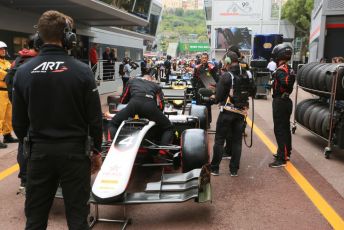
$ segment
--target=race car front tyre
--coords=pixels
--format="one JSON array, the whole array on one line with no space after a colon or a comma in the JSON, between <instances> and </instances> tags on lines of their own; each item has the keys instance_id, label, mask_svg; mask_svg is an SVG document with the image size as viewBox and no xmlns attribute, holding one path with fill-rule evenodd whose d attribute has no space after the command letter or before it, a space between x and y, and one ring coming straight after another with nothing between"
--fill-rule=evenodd
<instances>
[{"instance_id":1,"label":"race car front tyre","mask_svg":"<svg viewBox=\"0 0 344 230\"><path fill-rule=\"evenodd\" d=\"M197 168L202 168L203 165L208 164L209 160L208 144L207 133L202 129L187 129L182 133L181 142L181 153L182 171L187 172Z\"/></svg>"},{"instance_id":2,"label":"race car front tyre","mask_svg":"<svg viewBox=\"0 0 344 230\"><path fill-rule=\"evenodd\" d=\"M190 115L193 116L197 117L199 120L199 127L204 130L207 130L208 126L208 114L207 107L202 105L196 105L192 104L191 108Z\"/></svg>"}]
</instances>

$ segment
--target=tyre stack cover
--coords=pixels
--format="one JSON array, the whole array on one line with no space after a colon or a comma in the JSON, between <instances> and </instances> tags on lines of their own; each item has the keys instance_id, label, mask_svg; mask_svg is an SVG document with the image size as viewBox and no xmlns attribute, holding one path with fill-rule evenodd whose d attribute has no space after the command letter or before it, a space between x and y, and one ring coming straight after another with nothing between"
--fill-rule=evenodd
<instances>
[{"instance_id":1,"label":"tyre stack cover","mask_svg":"<svg viewBox=\"0 0 344 230\"><path fill-rule=\"evenodd\" d=\"M305 65L301 67L297 74L297 80L299 85L306 88L305 91L309 92L316 95L329 98L330 94L318 92L313 91L316 90L327 92L331 92L332 88L333 78L336 76L338 64L323 63L317 63L313 62L315 63L310 63ZM344 99L344 86L343 77L344 73L343 68L340 67L337 81L337 85L336 100L340 100Z\"/></svg>"},{"instance_id":2,"label":"tyre stack cover","mask_svg":"<svg viewBox=\"0 0 344 230\"><path fill-rule=\"evenodd\" d=\"M329 134L329 122L330 116L329 105L316 99L307 99L298 103L295 112L295 117L297 122L307 128L325 138L328 138Z\"/></svg>"}]
</instances>

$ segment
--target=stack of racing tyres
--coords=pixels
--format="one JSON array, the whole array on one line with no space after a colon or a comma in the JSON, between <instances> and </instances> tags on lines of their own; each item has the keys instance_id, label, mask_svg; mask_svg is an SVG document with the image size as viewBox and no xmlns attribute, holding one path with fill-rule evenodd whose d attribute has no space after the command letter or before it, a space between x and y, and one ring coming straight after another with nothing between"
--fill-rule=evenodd
<instances>
[{"instance_id":1,"label":"stack of racing tyres","mask_svg":"<svg viewBox=\"0 0 344 230\"><path fill-rule=\"evenodd\" d=\"M328 141L342 149L344 148L344 77L344 65L324 63L309 63L300 68L297 74L297 84L304 90L319 97L316 98L303 100L296 105L295 114L295 121L310 131ZM326 149L324 153L327 159L329 156L330 150ZM292 130L294 134L296 129L295 123Z\"/></svg>"}]
</instances>

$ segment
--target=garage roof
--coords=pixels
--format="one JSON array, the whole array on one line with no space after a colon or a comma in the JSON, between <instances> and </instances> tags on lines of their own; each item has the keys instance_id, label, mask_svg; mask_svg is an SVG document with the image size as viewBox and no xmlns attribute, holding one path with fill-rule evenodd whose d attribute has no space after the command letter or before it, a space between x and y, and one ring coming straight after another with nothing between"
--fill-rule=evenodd
<instances>
[{"instance_id":1,"label":"garage roof","mask_svg":"<svg viewBox=\"0 0 344 230\"><path fill-rule=\"evenodd\" d=\"M47 0L0 0L0 4L4 5L10 8L37 13L41 14L42 13L48 10L56 10L64 13L72 17L76 21L83 24L90 26L146 26L148 23L148 21L125 11L97 0L53 0L55 1Z\"/></svg>"}]
</instances>

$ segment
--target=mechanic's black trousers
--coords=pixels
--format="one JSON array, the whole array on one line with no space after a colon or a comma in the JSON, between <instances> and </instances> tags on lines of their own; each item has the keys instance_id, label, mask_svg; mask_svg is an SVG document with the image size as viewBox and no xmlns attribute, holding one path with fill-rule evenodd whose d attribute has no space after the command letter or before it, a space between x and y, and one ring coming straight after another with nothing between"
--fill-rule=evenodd
<instances>
[{"instance_id":1,"label":"mechanic's black trousers","mask_svg":"<svg viewBox=\"0 0 344 230\"><path fill-rule=\"evenodd\" d=\"M230 135L231 139L231 147L230 145L232 156L230 162L229 168L231 172L235 172L239 169L242 147L242 134L244 127L244 116L239 114L227 111L223 111L225 112L220 112L217 121L216 125L216 129L215 140L213 148L213 158L211 164L211 168L214 170L218 170L223 155L224 149L224 144L227 136Z\"/></svg>"},{"instance_id":2,"label":"mechanic's black trousers","mask_svg":"<svg viewBox=\"0 0 344 230\"><path fill-rule=\"evenodd\" d=\"M89 229L87 221L87 217L89 213L89 207L88 202L90 195L90 159L85 155L85 143L60 143L56 144L46 143L32 143L31 152L28 162L27 180L25 209L25 213L27 220L25 230L42 230L47 228L47 224L49 213L51 207L59 184L61 185L63 193L67 222L69 230L80 230Z\"/></svg>"},{"instance_id":3,"label":"mechanic's black trousers","mask_svg":"<svg viewBox=\"0 0 344 230\"><path fill-rule=\"evenodd\" d=\"M123 121L128 119L129 117L133 117L137 114L141 118L145 118L156 123L157 127L163 132L161 136L161 145L167 145L172 143L173 139L173 127L170 121L163 113L163 112L158 109L156 103L153 99L142 97L135 97L130 100L129 105L122 110L117 113L111 121L110 126L110 131L112 140L116 133L118 128Z\"/></svg>"},{"instance_id":4,"label":"mechanic's black trousers","mask_svg":"<svg viewBox=\"0 0 344 230\"><path fill-rule=\"evenodd\" d=\"M18 177L20 178L21 182L22 183L26 183L27 173L27 163L28 159L24 156L23 147L23 141L19 141L18 146L17 161L19 165L19 172Z\"/></svg>"},{"instance_id":5,"label":"mechanic's black trousers","mask_svg":"<svg viewBox=\"0 0 344 230\"><path fill-rule=\"evenodd\" d=\"M124 77L122 76L123 87L122 88L122 93L126 92L125 91L126 85L129 80L129 78L128 77Z\"/></svg>"},{"instance_id":6,"label":"mechanic's black trousers","mask_svg":"<svg viewBox=\"0 0 344 230\"><path fill-rule=\"evenodd\" d=\"M287 98L273 98L272 109L273 107L273 113L274 131L276 139L278 146L277 154L277 158L282 161L285 161L287 156L290 156L292 148L291 139L290 121L290 117L292 112L292 103L291 99Z\"/></svg>"}]
</instances>

